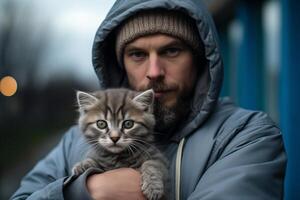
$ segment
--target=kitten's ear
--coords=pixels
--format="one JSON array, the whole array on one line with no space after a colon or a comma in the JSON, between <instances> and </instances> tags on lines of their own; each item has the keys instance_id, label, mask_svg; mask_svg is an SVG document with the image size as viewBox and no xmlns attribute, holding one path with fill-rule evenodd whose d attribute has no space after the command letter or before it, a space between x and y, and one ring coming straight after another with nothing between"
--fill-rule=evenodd
<instances>
[{"instance_id":1,"label":"kitten's ear","mask_svg":"<svg viewBox=\"0 0 300 200\"><path fill-rule=\"evenodd\" d=\"M139 94L133 98L133 101L138 104L138 105L142 107L141 108L145 110L150 110L148 109L153 110L151 109L154 101L154 91L152 89L148 89L150 90L147 90Z\"/></svg>"},{"instance_id":2,"label":"kitten's ear","mask_svg":"<svg viewBox=\"0 0 300 200\"><path fill-rule=\"evenodd\" d=\"M77 102L79 106L79 108L85 110L90 107L94 105L98 100L95 96L92 95L81 91L77 91L76 95L77 97Z\"/></svg>"}]
</instances>

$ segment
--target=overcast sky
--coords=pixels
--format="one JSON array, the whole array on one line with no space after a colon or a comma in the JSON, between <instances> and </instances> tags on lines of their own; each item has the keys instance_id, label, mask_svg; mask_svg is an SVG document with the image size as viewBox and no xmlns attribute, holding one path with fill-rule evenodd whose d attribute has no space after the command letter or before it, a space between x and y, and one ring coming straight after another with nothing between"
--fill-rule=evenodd
<instances>
[{"instance_id":1,"label":"overcast sky","mask_svg":"<svg viewBox=\"0 0 300 200\"><path fill-rule=\"evenodd\" d=\"M43 63L41 65L39 73L40 79L45 82L52 76L61 76L66 74L70 74L81 80L92 82L97 81L91 62L91 52L94 36L97 29L114 2L113 0L42 0L18 0L24 2L32 2L33 10L36 17L35 24L39 27L48 27L50 32L49 37L49 47Z\"/></svg>"}]
</instances>

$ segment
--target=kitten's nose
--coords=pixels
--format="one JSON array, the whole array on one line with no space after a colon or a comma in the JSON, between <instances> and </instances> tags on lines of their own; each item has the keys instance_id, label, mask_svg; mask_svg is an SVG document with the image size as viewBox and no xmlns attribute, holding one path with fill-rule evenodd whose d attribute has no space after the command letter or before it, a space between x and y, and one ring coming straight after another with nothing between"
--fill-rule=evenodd
<instances>
[{"instance_id":1,"label":"kitten's nose","mask_svg":"<svg viewBox=\"0 0 300 200\"><path fill-rule=\"evenodd\" d=\"M118 143L116 142L121 138L118 136L114 136L116 137L110 137L110 138L114 143Z\"/></svg>"}]
</instances>

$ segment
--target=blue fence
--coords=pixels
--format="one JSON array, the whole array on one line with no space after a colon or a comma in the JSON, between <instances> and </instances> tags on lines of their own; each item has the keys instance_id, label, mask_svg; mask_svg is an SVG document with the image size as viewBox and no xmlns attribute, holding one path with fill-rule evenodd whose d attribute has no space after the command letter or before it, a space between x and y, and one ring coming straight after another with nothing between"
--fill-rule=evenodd
<instances>
[{"instance_id":1,"label":"blue fence","mask_svg":"<svg viewBox=\"0 0 300 200\"><path fill-rule=\"evenodd\" d=\"M284 136L286 148L288 155L288 166L286 180L286 199L293 200L300 199L300 133L298 130L300 122L300 108L299 110L300 102L300 90L298 84L299 84L300 70L300 56L299 52L300 42L300 2L296 0L281 0L282 8L282 30L281 43L282 41L281 56L280 81L280 123Z\"/></svg>"},{"instance_id":2,"label":"blue fence","mask_svg":"<svg viewBox=\"0 0 300 200\"><path fill-rule=\"evenodd\" d=\"M235 19L238 23L241 34L238 45L234 46L229 39L228 29L220 33L221 45L224 54L225 72L225 81L222 94L232 96L238 104L245 108L254 109L259 109L278 114L272 117L279 123L283 133L285 146L288 156L288 164L285 182L285 200L296 200L300 199L300 134L297 130L300 123L300 89L298 89L298 83L300 79L300 55L299 51L300 43L300 1L295 0L253 1L244 1L239 1L236 11ZM280 28L279 47L277 45L279 61L278 66L271 66L276 73L272 75L269 69L267 71L265 51L266 43L265 38L270 37L264 31L263 18L265 10L263 10L265 3L276 2L280 8L276 16L278 16L277 22ZM276 96L268 99L266 95L271 92L267 90L275 90L274 94L280 94ZM272 77L273 85L272 81L267 88L265 84L268 77ZM234 56L227 52L234 52Z\"/></svg>"}]
</instances>

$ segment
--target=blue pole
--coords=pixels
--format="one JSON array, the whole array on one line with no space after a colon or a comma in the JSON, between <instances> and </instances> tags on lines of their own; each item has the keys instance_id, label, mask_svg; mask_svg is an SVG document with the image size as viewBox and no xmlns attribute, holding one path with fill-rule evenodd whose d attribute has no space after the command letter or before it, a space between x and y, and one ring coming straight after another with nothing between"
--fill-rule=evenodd
<instances>
[{"instance_id":1,"label":"blue pole","mask_svg":"<svg viewBox=\"0 0 300 200\"><path fill-rule=\"evenodd\" d=\"M264 72L263 67L263 58L262 29L262 1L241 1L239 6L238 13L238 19L240 20L242 27L242 38L240 48L238 54L237 79L238 103L243 107L250 109L263 109L264 96L263 93L263 76Z\"/></svg>"},{"instance_id":2,"label":"blue pole","mask_svg":"<svg viewBox=\"0 0 300 200\"><path fill-rule=\"evenodd\" d=\"M281 35L282 39L281 57L280 80L280 123L284 137L285 145L288 156L288 163L285 184L285 200L291 200L300 199L300 133L299 129L300 121L300 89L298 88L300 73L300 56L299 52L300 44L300 4L299 0L281 0L282 6L282 31Z\"/></svg>"}]
</instances>

